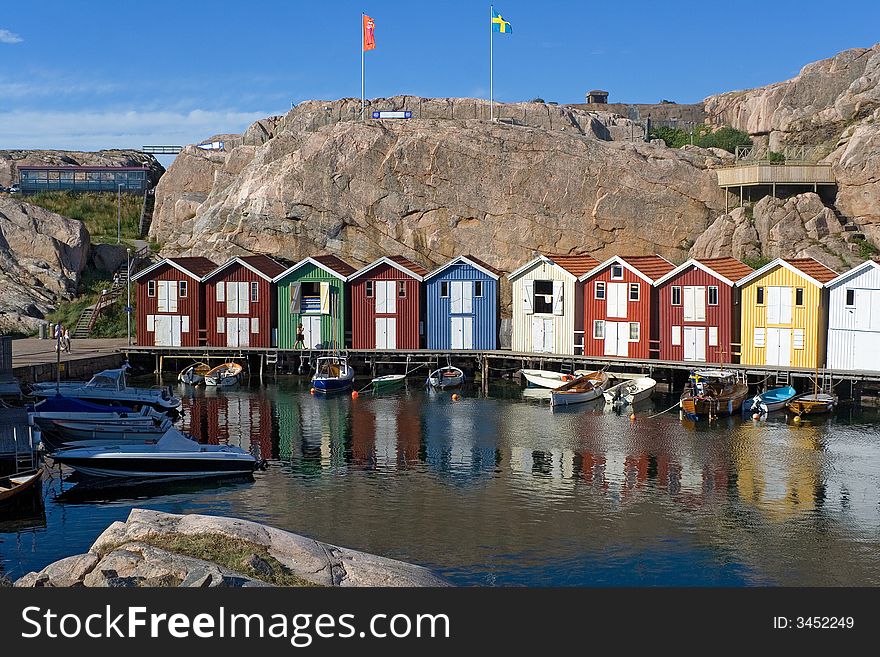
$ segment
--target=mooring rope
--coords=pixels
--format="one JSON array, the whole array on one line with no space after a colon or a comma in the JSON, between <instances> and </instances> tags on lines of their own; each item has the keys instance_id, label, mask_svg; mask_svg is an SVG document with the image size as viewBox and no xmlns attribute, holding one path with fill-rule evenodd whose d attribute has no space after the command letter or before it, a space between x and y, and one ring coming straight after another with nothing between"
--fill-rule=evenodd
<instances>
[{"instance_id":1,"label":"mooring rope","mask_svg":"<svg viewBox=\"0 0 880 657\"><path fill-rule=\"evenodd\" d=\"M680 406L680 402L676 402L674 405L669 408L665 410L655 414L648 417L648 419L652 419L668 412Z\"/></svg>"}]
</instances>

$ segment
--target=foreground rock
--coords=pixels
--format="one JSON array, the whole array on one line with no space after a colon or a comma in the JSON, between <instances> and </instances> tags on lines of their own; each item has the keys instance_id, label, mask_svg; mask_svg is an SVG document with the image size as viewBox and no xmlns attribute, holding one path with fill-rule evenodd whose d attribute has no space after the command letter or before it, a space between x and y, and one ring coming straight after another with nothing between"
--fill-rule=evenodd
<instances>
[{"instance_id":1,"label":"foreground rock","mask_svg":"<svg viewBox=\"0 0 880 657\"><path fill-rule=\"evenodd\" d=\"M0 334L12 332L33 332L47 312L52 311L59 300L72 297L75 293L80 273L87 264L89 252L89 237L82 222L64 217L39 207L28 204L10 196L0 195Z\"/></svg>"},{"instance_id":2,"label":"foreground rock","mask_svg":"<svg viewBox=\"0 0 880 657\"><path fill-rule=\"evenodd\" d=\"M373 586L411 587L422 586L449 586L446 582L422 567L328 544L257 523L231 518L197 515L179 515L134 508L126 522L114 522L94 543L88 553L67 558L51 564L39 572L31 572L14 583L18 587L39 587L204 586L315 585L350 587ZM213 555L221 564L199 557ZM185 553L199 551L201 555Z\"/></svg>"},{"instance_id":3,"label":"foreground rock","mask_svg":"<svg viewBox=\"0 0 880 657\"><path fill-rule=\"evenodd\" d=\"M164 171L164 167L151 155L132 149L118 149L90 152L51 150L0 150L0 186L9 186L18 181L18 166L83 166L148 167L151 182L155 185Z\"/></svg>"}]
</instances>

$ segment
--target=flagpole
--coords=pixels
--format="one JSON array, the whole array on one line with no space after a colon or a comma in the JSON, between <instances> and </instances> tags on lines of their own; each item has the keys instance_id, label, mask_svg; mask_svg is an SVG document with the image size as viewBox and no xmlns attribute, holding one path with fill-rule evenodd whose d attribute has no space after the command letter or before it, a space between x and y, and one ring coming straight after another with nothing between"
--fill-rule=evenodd
<instances>
[{"instance_id":1,"label":"flagpole","mask_svg":"<svg viewBox=\"0 0 880 657\"><path fill-rule=\"evenodd\" d=\"M493 106L494 102L493 83L494 85L493 74L493 26L492 19L494 16L494 6L490 4L490 31L489 29L490 37L490 121L492 121L494 117L493 113L495 108Z\"/></svg>"},{"instance_id":2,"label":"flagpole","mask_svg":"<svg viewBox=\"0 0 880 657\"><path fill-rule=\"evenodd\" d=\"M365 45L364 22L365 13L362 12L361 30L362 34L361 61L361 72L362 76L361 95L361 117L362 121L365 120L365 84L364 80L365 68L364 60L365 62L364 51Z\"/></svg>"}]
</instances>

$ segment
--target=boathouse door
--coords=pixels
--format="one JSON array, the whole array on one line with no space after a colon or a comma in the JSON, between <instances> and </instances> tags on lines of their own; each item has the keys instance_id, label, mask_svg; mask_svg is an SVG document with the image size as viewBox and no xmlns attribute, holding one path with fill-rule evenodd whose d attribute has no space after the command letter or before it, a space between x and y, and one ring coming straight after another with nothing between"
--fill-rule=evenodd
<instances>
[{"instance_id":1,"label":"boathouse door","mask_svg":"<svg viewBox=\"0 0 880 657\"><path fill-rule=\"evenodd\" d=\"M791 339L792 331L789 329L771 328L767 328L766 341L766 364L771 365L790 366L791 362Z\"/></svg>"},{"instance_id":2,"label":"boathouse door","mask_svg":"<svg viewBox=\"0 0 880 657\"><path fill-rule=\"evenodd\" d=\"M382 317L375 318L375 329L376 349L396 349L396 318Z\"/></svg>"},{"instance_id":3,"label":"boathouse door","mask_svg":"<svg viewBox=\"0 0 880 657\"><path fill-rule=\"evenodd\" d=\"M683 336L684 360L689 361L694 361L705 362L706 358L706 331L705 327L683 327Z\"/></svg>"},{"instance_id":4,"label":"boathouse door","mask_svg":"<svg viewBox=\"0 0 880 657\"><path fill-rule=\"evenodd\" d=\"M604 354L613 356L628 357L628 348L630 333L629 322L619 322L605 321L605 343Z\"/></svg>"},{"instance_id":5,"label":"boathouse door","mask_svg":"<svg viewBox=\"0 0 880 657\"><path fill-rule=\"evenodd\" d=\"M451 349L473 349L473 317L467 316L453 316L451 319Z\"/></svg>"},{"instance_id":6,"label":"boathouse door","mask_svg":"<svg viewBox=\"0 0 880 657\"><path fill-rule=\"evenodd\" d=\"M321 316L303 316L302 321L304 332L304 340L305 348L310 349L317 348L321 341Z\"/></svg>"},{"instance_id":7,"label":"boathouse door","mask_svg":"<svg viewBox=\"0 0 880 657\"><path fill-rule=\"evenodd\" d=\"M181 346L181 316L161 315L156 315L154 319L155 338L154 342L155 346Z\"/></svg>"},{"instance_id":8,"label":"boathouse door","mask_svg":"<svg viewBox=\"0 0 880 657\"><path fill-rule=\"evenodd\" d=\"M532 324L533 351L540 353L552 353L554 350L554 320L542 317L533 317Z\"/></svg>"},{"instance_id":9,"label":"boathouse door","mask_svg":"<svg viewBox=\"0 0 880 657\"><path fill-rule=\"evenodd\" d=\"M245 347L249 346L250 322L250 318L239 318L227 317L226 322L227 347Z\"/></svg>"}]
</instances>

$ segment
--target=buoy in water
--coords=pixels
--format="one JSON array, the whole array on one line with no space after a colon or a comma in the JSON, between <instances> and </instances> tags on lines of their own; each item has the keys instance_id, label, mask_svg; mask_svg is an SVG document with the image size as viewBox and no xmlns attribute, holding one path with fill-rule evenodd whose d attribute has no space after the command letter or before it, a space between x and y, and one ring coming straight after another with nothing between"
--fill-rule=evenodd
<instances>
[{"instance_id":1,"label":"buoy in water","mask_svg":"<svg viewBox=\"0 0 880 657\"><path fill-rule=\"evenodd\" d=\"M310 394L312 394L312 396L315 392L315 388L313 387L311 388L310 389Z\"/></svg>"},{"instance_id":2,"label":"buoy in water","mask_svg":"<svg viewBox=\"0 0 880 657\"><path fill-rule=\"evenodd\" d=\"M759 420L760 418L760 414L758 413L756 413L752 416L754 420Z\"/></svg>"},{"instance_id":3,"label":"buoy in water","mask_svg":"<svg viewBox=\"0 0 880 657\"><path fill-rule=\"evenodd\" d=\"M800 423L801 421L801 417L799 416L795 416L793 420L794 423Z\"/></svg>"},{"instance_id":4,"label":"buoy in water","mask_svg":"<svg viewBox=\"0 0 880 657\"><path fill-rule=\"evenodd\" d=\"M460 398L461 397L457 394L453 394L452 396L452 400L454 401L458 401Z\"/></svg>"},{"instance_id":5,"label":"buoy in water","mask_svg":"<svg viewBox=\"0 0 880 657\"><path fill-rule=\"evenodd\" d=\"M356 399L360 396L359 395L358 391L353 391L351 394L352 399Z\"/></svg>"},{"instance_id":6,"label":"buoy in water","mask_svg":"<svg viewBox=\"0 0 880 657\"><path fill-rule=\"evenodd\" d=\"M636 419L636 415L635 413L631 413L629 417L630 421L635 421Z\"/></svg>"}]
</instances>

